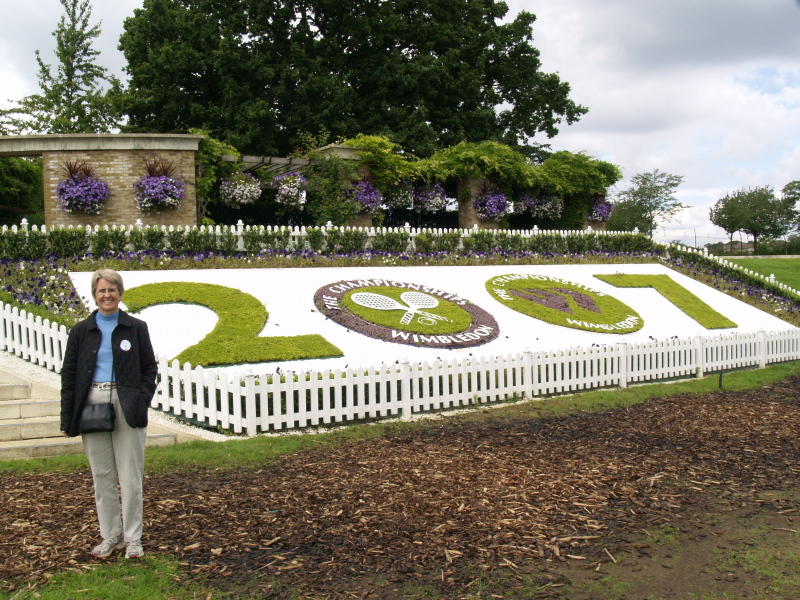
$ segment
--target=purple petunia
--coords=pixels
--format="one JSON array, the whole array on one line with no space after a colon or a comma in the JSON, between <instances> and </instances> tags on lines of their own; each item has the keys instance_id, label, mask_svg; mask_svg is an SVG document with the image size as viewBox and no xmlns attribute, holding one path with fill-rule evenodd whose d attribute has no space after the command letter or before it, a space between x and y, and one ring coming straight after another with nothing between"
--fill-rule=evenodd
<instances>
[{"instance_id":1,"label":"purple petunia","mask_svg":"<svg viewBox=\"0 0 800 600\"><path fill-rule=\"evenodd\" d=\"M287 205L301 205L305 203L305 192L307 185L307 181L305 177L297 172L289 172L276 175L272 178L278 189L275 200L279 203Z\"/></svg>"},{"instance_id":2,"label":"purple petunia","mask_svg":"<svg viewBox=\"0 0 800 600\"><path fill-rule=\"evenodd\" d=\"M596 223L606 222L610 217L614 208L612 204L604 200L600 200L594 204L587 215L588 221Z\"/></svg>"},{"instance_id":3,"label":"purple petunia","mask_svg":"<svg viewBox=\"0 0 800 600\"><path fill-rule=\"evenodd\" d=\"M382 197L379 191L367 181L359 181L351 186L351 187L346 193L347 197L361 205L362 211L371 214L376 214L382 202Z\"/></svg>"},{"instance_id":4,"label":"purple petunia","mask_svg":"<svg viewBox=\"0 0 800 600\"><path fill-rule=\"evenodd\" d=\"M495 188L489 187L483 187L474 201L475 210L480 221L485 221L498 219L507 213L508 206L508 201L505 195L500 191Z\"/></svg>"},{"instance_id":5,"label":"purple petunia","mask_svg":"<svg viewBox=\"0 0 800 600\"><path fill-rule=\"evenodd\" d=\"M185 191L185 184L183 180L169 176L143 176L135 183L137 208L143 212L160 211L169 209L176 210L180 207Z\"/></svg>"},{"instance_id":6,"label":"purple petunia","mask_svg":"<svg viewBox=\"0 0 800 600\"><path fill-rule=\"evenodd\" d=\"M234 207L252 203L260 197L261 193L261 188L259 180L251 174L239 172L234 174L230 177L222 182L220 186L220 196L224 203L229 206Z\"/></svg>"},{"instance_id":7,"label":"purple petunia","mask_svg":"<svg viewBox=\"0 0 800 600\"><path fill-rule=\"evenodd\" d=\"M431 213L441 211L446 208L447 202L446 194L444 188L439 183L435 183L418 188L414 196L413 206L415 211Z\"/></svg>"},{"instance_id":8,"label":"purple petunia","mask_svg":"<svg viewBox=\"0 0 800 600\"><path fill-rule=\"evenodd\" d=\"M59 182L56 189L56 194L61 203L62 209L66 212L82 212L86 214L99 214L110 195L110 190L108 184L93 177L75 174Z\"/></svg>"},{"instance_id":9,"label":"purple petunia","mask_svg":"<svg viewBox=\"0 0 800 600\"><path fill-rule=\"evenodd\" d=\"M515 212L522 213L529 210L534 218L543 218L556 220L561 218L563 211L563 199L553 195L545 195L531 196L523 193L515 204Z\"/></svg>"}]
</instances>

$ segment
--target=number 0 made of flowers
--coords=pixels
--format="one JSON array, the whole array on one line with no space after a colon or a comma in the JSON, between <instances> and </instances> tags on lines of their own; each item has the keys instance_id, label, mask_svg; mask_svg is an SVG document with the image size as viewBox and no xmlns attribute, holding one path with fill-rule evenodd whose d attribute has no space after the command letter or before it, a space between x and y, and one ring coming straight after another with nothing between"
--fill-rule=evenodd
<instances>
[{"instance_id":1,"label":"number 0 made of flowers","mask_svg":"<svg viewBox=\"0 0 800 600\"><path fill-rule=\"evenodd\" d=\"M253 296L234 288L213 284L178 282L143 284L125 291L124 302L131 312L137 312L152 306L168 304L194 304L206 307L215 312L219 318L213 330L198 343L184 350L175 357L181 364L188 362L193 365L212 366L259 363L280 360L338 357L343 355L342 351L319 334L291 336L258 337L267 321L268 313L263 304Z\"/></svg>"}]
</instances>

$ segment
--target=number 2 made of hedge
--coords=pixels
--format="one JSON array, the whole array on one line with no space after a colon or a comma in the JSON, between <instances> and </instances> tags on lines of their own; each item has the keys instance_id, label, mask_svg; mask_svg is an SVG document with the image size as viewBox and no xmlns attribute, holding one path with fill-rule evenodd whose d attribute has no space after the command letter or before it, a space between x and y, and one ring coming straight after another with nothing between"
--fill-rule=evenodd
<instances>
[{"instance_id":1,"label":"number 2 made of hedge","mask_svg":"<svg viewBox=\"0 0 800 600\"><path fill-rule=\"evenodd\" d=\"M240 290L220 285L189 282L164 282L141 285L125 291L124 301L130 312L135 313L152 306L168 304L195 304L208 308L217 314L218 320L213 330L198 343L185 349L176 358L181 364L188 362L194 366L215 366L258 363L282 360L339 357L343 355L342 351L318 334L291 336L258 337L267 321L268 313L265 307L257 298Z\"/></svg>"}]
</instances>

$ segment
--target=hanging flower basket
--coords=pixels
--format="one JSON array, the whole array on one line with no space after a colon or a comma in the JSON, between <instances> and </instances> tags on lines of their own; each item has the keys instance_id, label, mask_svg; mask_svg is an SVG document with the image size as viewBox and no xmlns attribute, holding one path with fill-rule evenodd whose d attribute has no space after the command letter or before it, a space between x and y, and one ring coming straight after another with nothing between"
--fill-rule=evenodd
<instances>
[{"instance_id":1,"label":"hanging flower basket","mask_svg":"<svg viewBox=\"0 0 800 600\"><path fill-rule=\"evenodd\" d=\"M552 195L547 195L531 196L523 194L515 204L515 212L521 213L529 210L534 218L541 218L555 220L560 219L563 213L563 199Z\"/></svg>"},{"instance_id":2,"label":"hanging flower basket","mask_svg":"<svg viewBox=\"0 0 800 600\"><path fill-rule=\"evenodd\" d=\"M410 209L414 204L415 194L415 190L414 186L411 182L403 180L393 185L387 190L387 194L384 198L384 202L387 207L391 209Z\"/></svg>"},{"instance_id":3,"label":"hanging flower basket","mask_svg":"<svg viewBox=\"0 0 800 600\"><path fill-rule=\"evenodd\" d=\"M255 202L261 195L261 185L259 180L251 174L247 173L236 173L222 182L220 186L220 197L226 205L233 207L237 207Z\"/></svg>"},{"instance_id":4,"label":"hanging flower basket","mask_svg":"<svg viewBox=\"0 0 800 600\"><path fill-rule=\"evenodd\" d=\"M86 163L78 163L74 161L67 161L63 166L67 177L58 183L56 189L56 194L60 201L62 210L69 213L83 213L89 215L100 214L110 195L110 190L107 183L96 178L92 167Z\"/></svg>"},{"instance_id":5,"label":"hanging flower basket","mask_svg":"<svg viewBox=\"0 0 800 600\"><path fill-rule=\"evenodd\" d=\"M588 221L592 223L602 223L607 222L613 212L613 204L604 200L600 200L593 205L587 216Z\"/></svg>"},{"instance_id":6,"label":"hanging flower basket","mask_svg":"<svg viewBox=\"0 0 800 600\"><path fill-rule=\"evenodd\" d=\"M495 187L483 187L475 198L474 202L474 206L479 220L483 222L497 220L504 216L508 209L508 201L505 195Z\"/></svg>"},{"instance_id":7,"label":"hanging flower basket","mask_svg":"<svg viewBox=\"0 0 800 600\"><path fill-rule=\"evenodd\" d=\"M185 183L181 179L165 176L144 176L135 183L137 208L142 212L159 212L167 210L176 210L180 207L185 191Z\"/></svg>"},{"instance_id":8,"label":"hanging flower basket","mask_svg":"<svg viewBox=\"0 0 800 600\"><path fill-rule=\"evenodd\" d=\"M180 206L185 194L185 182L181 179L174 176L174 163L157 158L144 160L143 165L146 174L133 184L136 191L136 201L137 207L142 213L159 212L170 210L177 210Z\"/></svg>"},{"instance_id":9,"label":"hanging flower basket","mask_svg":"<svg viewBox=\"0 0 800 600\"><path fill-rule=\"evenodd\" d=\"M346 197L358 204L362 213L373 215L377 213L382 202L382 196L378 190L367 181L362 180L352 185L350 189L346 192Z\"/></svg>"},{"instance_id":10,"label":"hanging flower basket","mask_svg":"<svg viewBox=\"0 0 800 600\"><path fill-rule=\"evenodd\" d=\"M305 194L307 182L306 178L297 172L290 172L273 176L273 182L277 187L276 202L289 206L302 206L305 202Z\"/></svg>"},{"instance_id":11,"label":"hanging flower basket","mask_svg":"<svg viewBox=\"0 0 800 600\"><path fill-rule=\"evenodd\" d=\"M414 196L414 202L413 207L417 212L432 213L443 211L447 205L447 197L444 188L438 183L427 185L418 188Z\"/></svg>"}]
</instances>

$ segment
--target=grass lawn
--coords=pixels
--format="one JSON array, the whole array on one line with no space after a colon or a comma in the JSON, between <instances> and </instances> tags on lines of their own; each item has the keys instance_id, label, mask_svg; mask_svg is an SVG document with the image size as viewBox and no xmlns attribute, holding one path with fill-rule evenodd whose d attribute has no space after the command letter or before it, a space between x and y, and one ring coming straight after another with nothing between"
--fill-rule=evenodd
<instances>
[{"instance_id":1,"label":"grass lawn","mask_svg":"<svg viewBox=\"0 0 800 600\"><path fill-rule=\"evenodd\" d=\"M778 281L795 289L800 290L800 258L767 258L737 259L727 259L731 262L766 276L774 275Z\"/></svg>"}]
</instances>

